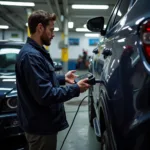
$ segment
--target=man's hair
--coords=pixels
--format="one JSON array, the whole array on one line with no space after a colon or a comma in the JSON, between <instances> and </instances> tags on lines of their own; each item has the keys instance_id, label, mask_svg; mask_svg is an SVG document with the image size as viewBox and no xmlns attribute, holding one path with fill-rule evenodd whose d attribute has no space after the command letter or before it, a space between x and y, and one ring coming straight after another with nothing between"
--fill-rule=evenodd
<instances>
[{"instance_id":1,"label":"man's hair","mask_svg":"<svg viewBox=\"0 0 150 150\"><path fill-rule=\"evenodd\" d=\"M34 11L29 17L28 20L28 24L31 35L32 34L36 32L36 28L39 23L41 23L44 27L45 28L49 23L49 21L55 21L56 19L56 15L53 13L51 14L43 10L36 10L38 11Z\"/></svg>"}]
</instances>

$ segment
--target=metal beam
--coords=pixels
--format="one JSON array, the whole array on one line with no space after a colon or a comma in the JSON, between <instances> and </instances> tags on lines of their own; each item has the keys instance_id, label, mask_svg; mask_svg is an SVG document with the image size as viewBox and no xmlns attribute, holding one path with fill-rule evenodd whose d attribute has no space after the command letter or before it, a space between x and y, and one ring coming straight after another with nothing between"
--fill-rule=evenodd
<instances>
[{"instance_id":1,"label":"metal beam","mask_svg":"<svg viewBox=\"0 0 150 150\"><path fill-rule=\"evenodd\" d=\"M16 16L15 17L19 18L19 19L22 23L23 25L24 23L24 19L21 17L23 16L21 16L17 13L10 10L8 7L4 6L2 7L10 14L15 16L12 17Z\"/></svg>"},{"instance_id":2,"label":"metal beam","mask_svg":"<svg viewBox=\"0 0 150 150\"><path fill-rule=\"evenodd\" d=\"M0 17L7 22L12 26L13 26L19 29L19 30L24 31L24 30L23 26L19 23L15 22L17 21L9 15L7 15L3 12L0 10Z\"/></svg>"},{"instance_id":3,"label":"metal beam","mask_svg":"<svg viewBox=\"0 0 150 150\"><path fill-rule=\"evenodd\" d=\"M69 13L68 6L68 0L63 0L63 5L64 15L67 19L68 17L68 11Z\"/></svg>"},{"instance_id":4,"label":"metal beam","mask_svg":"<svg viewBox=\"0 0 150 150\"><path fill-rule=\"evenodd\" d=\"M51 2L49 1L51 0L45 0L47 3L49 7L50 11L50 13L54 13ZM60 19L59 21L60 18L56 20L56 22L59 28L62 29L62 25Z\"/></svg>"},{"instance_id":5,"label":"metal beam","mask_svg":"<svg viewBox=\"0 0 150 150\"><path fill-rule=\"evenodd\" d=\"M58 2L58 0L54 0L56 7L57 12L59 21L61 22L61 21L60 17L61 19L61 15L60 8ZM61 23L61 27L62 27L62 23Z\"/></svg>"},{"instance_id":6,"label":"metal beam","mask_svg":"<svg viewBox=\"0 0 150 150\"><path fill-rule=\"evenodd\" d=\"M65 74L68 70L68 36L69 32L68 27L68 0L63 0L63 4L64 16L64 22L63 20L64 25L63 28L64 26L63 35L64 33L64 38L63 39L65 47L62 49L62 55L63 67L63 71Z\"/></svg>"},{"instance_id":7,"label":"metal beam","mask_svg":"<svg viewBox=\"0 0 150 150\"><path fill-rule=\"evenodd\" d=\"M11 11L7 8L3 6L3 7L0 8L0 17L7 22L13 26L19 29L20 30L24 31L25 28L24 27L25 25L20 23L22 22L21 19L23 18L20 19L20 16L19 16L15 13ZM15 17L15 20L13 16L12 15L12 14L15 14L15 16L19 17L19 20L21 20L17 22Z\"/></svg>"}]
</instances>

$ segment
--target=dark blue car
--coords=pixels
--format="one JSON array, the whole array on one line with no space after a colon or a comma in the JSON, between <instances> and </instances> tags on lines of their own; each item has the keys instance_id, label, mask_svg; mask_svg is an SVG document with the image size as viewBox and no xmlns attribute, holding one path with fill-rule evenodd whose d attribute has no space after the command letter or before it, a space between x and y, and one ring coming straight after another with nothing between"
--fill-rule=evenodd
<instances>
[{"instance_id":1,"label":"dark blue car","mask_svg":"<svg viewBox=\"0 0 150 150\"><path fill-rule=\"evenodd\" d=\"M94 32L100 32L104 39L104 46L102 54L100 55L98 59L92 61L89 69L96 77L102 81L102 84L97 84L89 89L89 120L92 127L93 125L97 136L101 141L102 146L102 150L150 150L150 0L119 0L116 4L111 15L106 28L104 31L104 27L105 17L99 17L90 19L87 24L88 29ZM96 64L102 64L103 68L99 65L95 67ZM95 49L94 51L95 55L98 53ZM100 62L104 59L104 64Z\"/></svg>"},{"instance_id":2,"label":"dark blue car","mask_svg":"<svg viewBox=\"0 0 150 150\"><path fill-rule=\"evenodd\" d=\"M10 42L5 41L1 42L0 43L0 139L7 138L13 136L19 135L23 132L22 131L19 127L19 123L18 125L16 110L17 106L17 94L16 85L15 66L16 58L19 52L22 47L23 43L17 42Z\"/></svg>"},{"instance_id":3,"label":"dark blue car","mask_svg":"<svg viewBox=\"0 0 150 150\"><path fill-rule=\"evenodd\" d=\"M17 106L17 98L16 81L15 68L16 58L19 52L23 45L23 43L21 42L15 42L5 41L1 41L0 44L0 149L5 146L5 149L10 149L11 146L12 148L13 143L17 143L13 140L17 139L15 140L22 139L19 141L18 142L18 147L19 147L24 143L20 143L20 141L24 138L22 129L19 126L19 122L18 122L16 110Z\"/></svg>"}]
</instances>

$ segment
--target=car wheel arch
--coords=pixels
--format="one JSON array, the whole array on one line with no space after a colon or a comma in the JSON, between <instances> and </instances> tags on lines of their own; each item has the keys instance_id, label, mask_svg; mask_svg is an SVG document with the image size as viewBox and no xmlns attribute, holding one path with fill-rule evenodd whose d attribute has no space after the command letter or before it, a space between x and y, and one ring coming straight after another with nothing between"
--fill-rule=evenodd
<instances>
[{"instance_id":1,"label":"car wheel arch","mask_svg":"<svg viewBox=\"0 0 150 150\"><path fill-rule=\"evenodd\" d=\"M101 133L102 135L106 129L106 122L107 124L106 117L107 119L106 115L107 117L107 112L105 110L105 106L103 101L105 98L107 97L104 96L104 92L102 89L100 92L100 102L99 109L100 121L99 119L100 123ZM103 100L101 99L103 98Z\"/></svg>"},{"instance_id":2,"label":"car wheel arch","mask_svg":"<svg viewBox=\"0 0 150 150\"><path fill-rule=\"evenodd\" d=\"M111 135L108 137L113 137L114 140L112 140L111 144L114 148L118 147L116 145L115 137L114 139L114 134L112 130L112 126L110 121L108 109L106 105L108 104L103 101L105 101L109 100L109 98L105 87L104 86L101 90L100 88L100 96L104 99L102 100L101 101L99 107L100 105L100 112L99 112L101 116L99 117L102 118L102 121L100 121L100 127L102 128L101 135L102 134L107 130L108 130L108 131ZM103 125L101 123L103 120ZM102 125L102 127L101 126Z\"/></svg>"}]
</instances>

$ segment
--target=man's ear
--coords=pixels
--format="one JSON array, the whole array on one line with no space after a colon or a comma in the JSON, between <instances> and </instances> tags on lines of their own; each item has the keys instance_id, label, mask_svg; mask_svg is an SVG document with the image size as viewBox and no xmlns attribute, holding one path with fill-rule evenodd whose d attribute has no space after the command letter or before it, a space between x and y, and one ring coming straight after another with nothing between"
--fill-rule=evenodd
<instances>
[{"instance_id":1,"label":"man's ear","mask_svg":"<svg viewBox=\"0 0 150 150\"><path fill-rule=\"evenodd\" d=\"M42 33L44 30L44 28L42 24L40 22L37 26L37 28L38 32Z\"/></svg>"}]
</instances>

